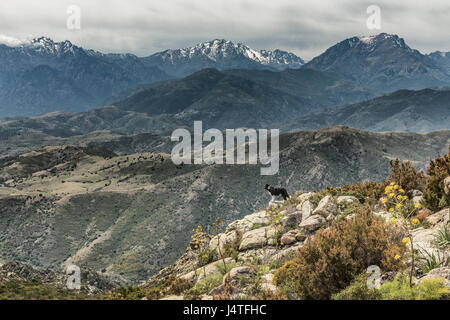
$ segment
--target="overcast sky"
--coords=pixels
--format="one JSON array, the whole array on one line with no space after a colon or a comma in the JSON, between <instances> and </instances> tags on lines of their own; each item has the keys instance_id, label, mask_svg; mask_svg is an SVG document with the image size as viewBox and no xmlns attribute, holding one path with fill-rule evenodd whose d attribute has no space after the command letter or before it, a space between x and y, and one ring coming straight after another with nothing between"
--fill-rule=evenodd
<instances>
[{"instance_id":1,"label":"overcast sky","mask_svg":"<svg viewBox=\"0 0 450 320\"><path fill-rule=\"evenodd\" d=\"M379 1L351 0L152 0L0 0L0 42L13 43L22 39L44 35L59 41L67 39L78 45L104 52L130 52L143 57L164 49L185 47L216 38L223 38L236 42L242 42L256 49L273 49L277 48L293 52L305 59L309 60L337 42L355 35L369 35L381 32L394 33L404 38L410 46L426 53L438 50L450 52L450 0L383 0ZM381 30L369 30L366 25L368 5L378 5L381 10ZM81 30L71 30L67 29L67 8L71 5L77 5L81 10Z\"/></svg>"}]
</instances>

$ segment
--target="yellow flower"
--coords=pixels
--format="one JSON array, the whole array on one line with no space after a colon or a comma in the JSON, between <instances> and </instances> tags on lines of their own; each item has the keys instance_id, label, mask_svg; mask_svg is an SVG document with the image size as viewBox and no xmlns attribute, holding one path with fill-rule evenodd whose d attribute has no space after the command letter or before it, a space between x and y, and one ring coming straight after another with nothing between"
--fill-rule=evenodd
<instances>
[{"instance_id":1,"label":"yellow flower","mask_svg":"<svg viewBox=\"0 0 450 320\"><path fill-rule=\"evenodd\" d=\"M390 208L389 211L391 213L393 213L395 211L394 208Z\"/></svg>"},{"instance_id":2,"label":"yellow flower","mask_svg":"<svg viewBox=\"0 0 450 320\"><path fill-rule=\"evenodd\" d=\"M397 260L398 260L402 257L398 254L396 255L395 255L394 259Z\"/></svg>"},{"instance_id":3,"label":"yellow flower","mask_svg":"<svg viewBox=\"0 0 450 320\"><path fill-rule=\"evenodd\" d=\"M416 218L413 218L411 221L412 225L415 226L419 225L420 224L420 220Z\"/></svg>"},{"instance_id":4,"label":"yellow flower","mask_svg":"<svg viewBox=\"0 0 450 320\"><path fill-rule=\"evenodd\" d=\"M383 204L387 203L388 199L386 198L382 198L381 201Z\"/></svg>"},{"instance_id":5,"label":"yellow flower","mask_svg":"<svg viewBox=\"0 0 450 320\"><path fill-rule=\"evenodd\" d=\"M403 196L402 195L398 195L397 198L398 200L402 200L403 198Z\"/></svg>"},{"instance_id":6,"label":"yellow flower","mask_svg":"<svg viewBox=\"0 0 450 320\"><path fill-rule=\"evenodd\" d=\"M393 198L395 195L395 193L391 193L387 196L389 196L389 198Z\"/></svg>"},{"instance_id":7,"label":"yellow flower","mask_svg":"<svg viewBox=\"0 0 450 320\"><path fill-rule=\"evenodd\" d=\"M399 191L401 193L405 193L404 189L401 188Z\"/></svg>"},{"instance_id":8,"label":"yellow flower","mask_svg":"<svg viewBox=\"0 0 450 320\"><path fill-rule=\"evenodd\" d=\"M415 208L420 209L421 208L421 204L420 203L416 203L414 206Z\"/></svg>"},{"instance_id":9,"label":"yellow flower","mask_svg":"<svg viewBox=\"0 0 450 320\"><path fill-rule=\"evenodd\" d=\"M407 200L408 198L409 197L405 195L404 197L403 195L403 200Z\"/></svg>"},{"instance_id":10,"label":"yellow flower","mask_svg":"<svg viewBox=\"0 0 450 320\"><path fill-rule=\"evenodd\" d=\"M390 186L394 186L395 184L396 183L392 182L391 181Z\"/></svg>"},{"instance_id":11,"label":"yellow flower","mask_svg":"<svg viewBox=\"0 0 450 320\"><path fill-rule=\"evenodd\" d=\"M397 210L398 209L402 208L402 204L401 203L397 203L396 206Z\"/></svg>"},{"instance_id":12,"label":"yellow flower","mask_svg":"<svg viewBox=\"0 0 450 320\"><path fill-rule=\"evenodd\" d=\"M395 190L398 190L399 188L398 184L397 186L396 184L394 187Z\"/></svg>"},{"instance_id":13,"label":"yellow flower","mask_svg":"<svg viewBox=\"0 0 450 320\"><path fill-rule=\"evenodd\" d=\"M393 224L398 220L396 218L392 217L391 217L389 221L389 223Z\"/></svg>"},{"instance_id":14,"label":"yellow flower","mask_svg":"<svg viewBox=\"0 0 450 320\"><path fill-rule=\"evenodd\" d=\"M403 245L404 244L407 244L409 242L409 238L408 237L404 237L402 240Z\"/></svg>"}]
</instances>

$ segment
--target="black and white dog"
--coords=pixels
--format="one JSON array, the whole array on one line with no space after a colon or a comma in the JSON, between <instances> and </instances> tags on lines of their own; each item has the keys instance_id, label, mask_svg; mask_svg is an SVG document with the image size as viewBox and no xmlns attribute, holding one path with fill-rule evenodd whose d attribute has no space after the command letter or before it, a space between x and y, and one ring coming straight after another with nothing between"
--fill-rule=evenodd
<instances>
[{"instance_id":1,"label":"black and white dog","mask_svg":"<svg viewBox=\"0 0 450 320\"><path fill-rule=\"evenodd\" d=\"M282 196L284 200L286 200L290 197L287 192L285 188L275 188L273 187L268 184L265 185L265 190L267 190L271 195L273 200L275 195L276 196L280 195Z\"/></svg>"}]
</instances>

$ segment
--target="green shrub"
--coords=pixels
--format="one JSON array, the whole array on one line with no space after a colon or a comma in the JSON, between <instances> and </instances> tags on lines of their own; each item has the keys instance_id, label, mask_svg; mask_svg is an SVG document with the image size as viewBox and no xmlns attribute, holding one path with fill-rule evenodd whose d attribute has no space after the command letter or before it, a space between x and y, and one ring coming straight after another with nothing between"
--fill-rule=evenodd
<instances>
[{"instance_id":1,"label":"green shrub","mask_svg":"<svg viewBox=\"0 0 450 320\"><path fill-rule=\"evenodd\" d=\"M281 295L286 297L289 299L298 299L295 286L295 280L296 280L293 276L291 271L294 267L294 260L290 260L286 262L285 261L284 265L279 268L275 271L274 276L273 282L277 285L281 292Z\"/></svg>"},{"instance_id":2,"label":"green shrub","mask_svg":"<svg viewBox=\"0 0 450 320\"><path fill-rule=\"evenodd\" d=\"M25 281L12 280L0 284L0 300L74 300L97 299L105 299L105 295L93 295L89 296L85 291L69 290L65 288L60 288L44 284L37 280Z\"/></svg>"},{"instance_id":3,"label":"green shrub","mask_svg":"<svg viewBox=\"0 0 450 320\"><path fill-rule=\"evenodd\" d=\"M215 249L207 248L201 248L198 257L197 267L202 267L216 260L217 258L217 254Z\"/></svg>"},{"instance_id":4,"label":"green shrub","mask_svg":"<svg viewBox=\"0 0 450 320\"><path fill-rule=\"evenodd\" d=\"M450 294L449 288L445 286L443 278L435 278L425 279L419 284L410 287L408 277L403 274L399 273L392 282L385 282L380 288L380 293L383 300L435 300L445 298Z\"/></svg>"},{"instance_id":5,"label":"green shrub","mask_svg":"<svg viewBox=\"0 0 450 320\"><path fill-rule=\"evenodd\" d=\"M444 225L438 232L434 237L433 244L433 245L437 247L437 248L444 249L450 246L450 231L448 225Z\"/></svg>"},{"instance_id":6,"label":"green shrub","mask_svg":"<svg viewBox=\"0 0 450 320\"><path fill-rule=\"evenodd\" d=\"M367 280L370 274L364 273L366 274L361 274L356 277L348 287L336 294L332 295L332 300L377 300L381 299L381 295L378 289L372 288L374 289L369 289L367 285Z\"/></svg>"},{"instance_id":7,"label":"green shrub","mask_svg":"<svg viewBox=\"0 0 450 320\"><path fill-rule=\"evenodd\" d=\"M181 278L177 278L172 281L170 286L168 290L168 293L171 294L179 295L190 289L193 285L192 281L185 279Z\"/></svg>"},{"instance_id":8,"label":"green shrub","mask_svg":"<svg viewBox=\"0 0 450 320\"><path fill-rule=\"evenodd\" d=\"M131 300L140 300L145 297L146 297L147 293L145 289L140 287L126 286L128 287L121 286L118 290L118 297L120 297L120 299Z\"/></svg>"},{"instance_id":9,"label":"green shrub","mask_svg":"<svg viewBox=\"0 0 450 320\"><path fill-rule=\"evenodd\" d=\"M231 262L227 264L224 265L220 260L216 265L216 267L220 272L223 276L224 275L232 269L240 265L236 262Z\"/></svg>"},{"instance_id":10,"label":"green shrub","mask_svg":"<svg viewBox=\"0 0 450 320\"><path fill-rule=\"evenodd\" d=\"M221 284L223 279L223 275L218 273L213 274L209 275L208 276L198 281L192 288L188 290L185 296L185 298L192 300L197 300L200 296L204 294L208 294L211 290L215 288Z\"/></svg>"},{"instance_id":11,"label":"green shrub","mask_svg":"<svg viewBox=\"0 0 450 320\"><path fill-rule=\"evenodd\" d=\"M424 249L420 248L418 250L419 255L417 257L418 263L418 267L421 268L423 274L426 274L432 270L440 267L443 263L443 262L439 253L435 254L434 252L429 252Z\"/></svg>"},{"instance_id":12,"label":"green shrub","mask_svg":"<svg viewBox=\"0 0 450 320\"><path fill-rule=\"evenodd\" d=\"M154 287L146 290L146 298L149 300L156 300L160 299L162 295L160 287Z\"/></svg>"},{"instance_id":13,"label":"green shrub","mask_svg":"<svg viewBox=\"0 0 450 320\"><path fill-rule=\"evenodd\" d=\"M318 231L312 240L299 249L296 257L276 272L277 285L283 285L292 288L299 298L310 299L330 299L332 294L335 294L347 287L356 276L366 271L368 265L379 265L384 271L399 270L405 267L404 263L398 256L402 257L406 250L406 246L401 243L402 235L394 230L392 226L386 224L379 218L371 214L369 210L365 208L351 219L341 221L333 225L330 229Z\"/></svg>"},{"instance_id":14,"label":"green shrub","mask_svg":"<svg viewBox=\"0 0 450 320\"><path fill-rule=\"evenodd\" d=\"M388 182L393 182L397 184L405 190L419 190L423 191L426 181L425 174L421 171L417 171L411 163L410 161L400 162L398 158L394 160L390 160L389 165L390 163L391 172L388 178Z\"/></svg>"},{"instance_id":15,"label":"green shrub","mask_svg":"<svg viewBox=\"0 0 450 320\"><path fill-rule=\"evenodd\" d=\"M345 185L340 188L335 188L334 187L334 192L330 192L333 188L328 188L329 192L334 193L338 193L340 195L345 195L354 196L362 203L370 204L371 205L377 202L379 198L383 195L384 189L387 184L386 180L381 183L377 183L373 181L368 181L366 182L358 182L352 185Z\"/></svg>"},{"instance_id":16,"label":"green shrub","mask_svg":"<svg viewBox=\"0 0 450 320\"><path fill-rule=\"evenodd\" d=\"M443 182L446 177L450 176L450 146L448 154L430 161L429 169L428 167L427 171L428 179L425 187L423 196L424 202L426 207L433 211L436 211L446 206L450 206L450 196L446 195L444 191L444 186Z\"/></svg>"}]
</instances>

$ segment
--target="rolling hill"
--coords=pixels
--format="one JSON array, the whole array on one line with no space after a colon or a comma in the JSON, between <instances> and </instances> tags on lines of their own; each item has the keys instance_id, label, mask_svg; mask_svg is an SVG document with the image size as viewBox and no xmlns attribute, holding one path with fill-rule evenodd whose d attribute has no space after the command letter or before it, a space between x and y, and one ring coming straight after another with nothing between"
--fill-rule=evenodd
<instances>
[{"instance_id":1,"label":"rolling hill","mask_svg":"<svg viewBox=\"0 0 450 320\"><path fill-rule=\"evenodd\" d=\"M367 130L378 131L398 131L429 132L429 131L450 129L450 89L425 89L420 91L402 90L381 97L358 103L344 106L315 113L289 121L283 128L287 130L315 129L337 125L344 125Z\"/></svg>"},{"instance_id":2,"label":"rolling hill","mask_svg":"<svg viewBox=\"0 0 450 320\"><path fill-rule=\"evenodd\" d=\"M286 186L288 190L312 190L370 179L379 181L388 175L388 160L397 157L403 160L412 160L417 167L423 168L429 159L446 152L450 141L450 130L426 134L406 133L375 133L343 127L333 128L284 134L280 138L280 172L277 176L264 177L259 175L259 167L252 165L174 166L168 154L148 152L117 155L119 150L129 150L130 140L126 138L119 139L107 149L102 145L45 147L18 156L1 159L0 168L0 261L16 260L36 266L60 270L65 264L74 263L126 283L138 283L175 261L187 246L193 226L210 224L219 216L226 224L267 205L269 198L262 188L266 183Z\"/></svg>"}]
</instances>

